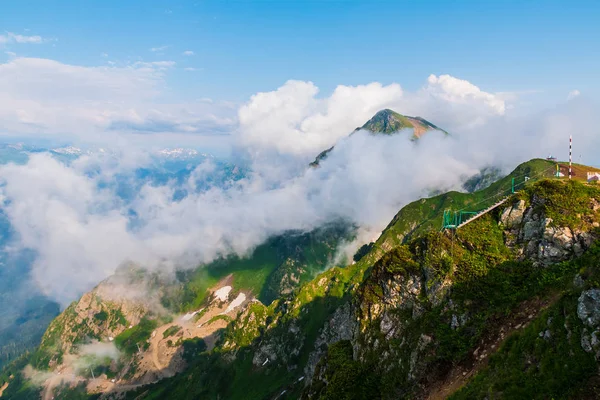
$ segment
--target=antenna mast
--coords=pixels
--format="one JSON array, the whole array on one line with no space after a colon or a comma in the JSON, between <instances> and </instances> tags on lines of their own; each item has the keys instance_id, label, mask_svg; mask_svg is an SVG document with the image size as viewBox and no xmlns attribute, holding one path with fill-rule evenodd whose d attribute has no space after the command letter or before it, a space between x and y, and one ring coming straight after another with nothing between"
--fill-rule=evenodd
<instances>
[{"instance_id":1,"label":"antenna mast","mask_svg":"<svg viewBox=\"0 0 600 400\"><path fill-rule=\"evenodd\" d=\"M572 135L570 135L569 154L569 178L571 181L572 177Z\"/></svg>"}]
</instances>

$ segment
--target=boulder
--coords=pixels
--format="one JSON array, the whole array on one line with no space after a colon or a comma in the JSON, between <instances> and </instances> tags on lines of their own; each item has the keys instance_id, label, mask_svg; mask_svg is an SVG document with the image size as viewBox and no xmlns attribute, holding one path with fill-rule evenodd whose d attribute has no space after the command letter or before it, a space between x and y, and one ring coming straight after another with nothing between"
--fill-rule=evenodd
<instances>
[{"instance_id":1,"label":"boulder","mask_svg":"<svg viewBox=\"0 0 600 400\"><path fill-rule=\"evenodd\" d=\"M592 289L583 291L578 300L577 312L578 316L584 324L592 328L597 327L600 323L600 289Z\"/></svg>"},{"instance_id":2,"label":"boulder","mask_svg":"<svg viewBox=\"0 0 600 400\"><path fill-rule=\"evenodd\" d=\"M512 229L522 223L524 215L526 208L526 204L524 200L520 200L515 204L511 207L505 209L501 216L500 221L507 229Z\"/></svg>"}]
</instances>

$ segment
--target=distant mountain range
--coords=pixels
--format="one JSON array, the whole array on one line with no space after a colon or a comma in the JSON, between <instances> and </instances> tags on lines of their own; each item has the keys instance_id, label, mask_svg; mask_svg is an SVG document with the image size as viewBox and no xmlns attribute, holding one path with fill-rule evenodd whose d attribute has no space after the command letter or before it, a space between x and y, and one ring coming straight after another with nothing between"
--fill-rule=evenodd
<instances>
[{"instance_id":1,"label":"distant mountain range","mask_svg":"<svg viewBox=\"0 0 600 400\"><path fill-rule=\"evenodd\" d=\"M202 153L195 149L189 148L165 148L160 150L152 152L153 155L170 159L179 159L206 158L210 158L214 156L206 153ZM103 153L110 153L111 151L104 148L99 148L90 150L86 150L73 146L68 146L51 149L49 151L56 154L67 155L74 155L78 156L86 154Z\"/></svg>"}]
</instances>

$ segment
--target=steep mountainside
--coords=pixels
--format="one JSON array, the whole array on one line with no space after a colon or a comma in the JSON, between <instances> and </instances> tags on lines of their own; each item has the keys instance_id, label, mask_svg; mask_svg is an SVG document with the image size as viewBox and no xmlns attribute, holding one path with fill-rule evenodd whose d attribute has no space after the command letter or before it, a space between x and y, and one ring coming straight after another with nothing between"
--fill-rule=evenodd
<instances>
[{"instance_id":1,"label":"steep mountainside","mask_svg":"<svg viewBox=\"0 0 600 400\"><path fill-rule=\"evenodd\" d=\"M275 308L260 310L261 319L252 318L253 312L229 326L223 337L223 353L202 355L186 374L136 393L144 398L165 398L167 393L185 398L336 398L443 398L467 384L456 396L470 398L468 392L495 393L498 399L505 390L523 394L524 398L547 398L592 390L587 384L596 372L594 331L599 328L595 316L600 310L600 301L596 300L600 255L597 243L600 218L600 190L575 183L542 181L515 195L505 208L481 218L452 235L433 231L421 235L378 256L372 251L355 264L342 269L333 268L304 286L296 296L284 300ZM521 381L528 379L547 388L539 392L531 385L521 388ZM559 355L554 354L552 338L562 341ZM519 360L503 355L511 345L517 353ZM248 321L266 321L261 333ZM561 371L569 371L557 384L553 383L553 376ZM531 336L518 346L521 333ZM486 372L493 366L502 373ZM498 365L490 362L507 358Z\"/></svg>"},{"instance_id":2,"label":"steep mountainside","mask_svg":"<svg viewBox=\"0 0 600 400\"><path fill-rule=\"evenodd\" d=\"M438 131L448 136L447 132L426 120L420 117L408 117L391 110L386 109L378 112L368 121L361 127L356 128L354 132L361 130L367 130L374 134L378 134L391 135L406 129L410 129L413 133L412 140L417 140L428 131ZM315 167L318 166L320 162L324 160L334 147L334 146L321 152L309 166Z\"/></svg>"},{"instance_id":3,"label":"steep mountainside","mask_svg":"<svg viewBox=\"0 0 600 400\"><path fill-rule=\"evenodd\" d=\"M214 331L225 327L227 322L237 318L237 309L258 302L269 305L276 298L291 293L333 262L339 243L352 240L356 230L350 224L340 221L307 233L291 231L270 239L246 257L231 256L194 269L177 271L176 275L151 273L134 266L127 266L72 304L50 324L37 351L25 358L35 369L52 371L56 374L83 373L75 367L80 364L82 346L91 343L114 343L121 353L118 363L107 360L97 360L95 372L97 376L105 376L99 384L112 387L111 379L119 380L121 386L132 387L162 378L165 374L157 370L156 364L146 362L155 352L151 342L151 334L162 333L172 327L181 326L186 328L161 354L178 365L173 370L180 371L183 342L194 337L209 340ZM48 378L44 381L44 394L48 394L48 385L55 385L55 380ZM82 384L87 378L86 374L75 382ZM28 395L42 389L29 388ZM214 295L221 288L226 288L222 295ZM197 324L205 325L201 330ZM10 374L14 375L13 367Z\"/></svg>"},{"instance_id":4,"label":"steep mountainside","mask_svg":"<svg viewBox=\"0 0 600 400\"><path fill-rule=\"evenodd\" d=\"M58 383L44 394L64 398L92 393L111 376L116 376L115 389L128 392L104 391L103 398L160 399L396 399L489 398L500 399L597 398L600 322L600 187L550 178L554 164L535 159L518 167L513 173L480 192L469 194L453 192L412 203L402 209L374 244L362 248L351 265L332 268L278 296L269 306L257 299L233 305L236 292L255 299L259 292L237 290L220 302L218 292L232 281L221 281L211 288L200 312L189 318L197 318L198 328L221 321L203 341L190 337L188 331L196 328L178 319L168 322L153 317L154 324L142 318L138 324L121 332L115 341L124 353L131 352L142 360L152 360L153 354L163 368L146 379L137 372L138 380L127 387L117 365L98 370L104 377L80 380L63 387ZM444 208L479 210L505 196L510 196L503 205L455 231L440 231ZM8 383L4 393L11 399L26 398L40 390L24 384L20 370L28 359L6 371L0 381ZM108 311L105 320L108 327L114 319ZM516 193L511 194L512 178L516 183ZM176 351L182 361L174 362ZM169 350L173 344L180 350Z\"/></svg>"},{"instance_id":5,"label":"steep mountainside","mask_svg":"<svg viewBox=\"0 0 600 400\"><path fill-rule=\"evenodd\" d=\"M600 190L574 182L542 181L532 184L511 198L507 206L481 218L452 235L431 230L381 253L383 236L364 257L350 267L330 269L302 287L299 292L270 306L246 309L238 319L227 327L215 351L198 355L185 373L136 392L131 398L250 398L263 399L286 398L390 398L444 398L468 383L464 390L491 391L501 397L503 389L494 386L497 375L485 372L492 353L501 356L508 343L523 332L537 329L534 342L525 342L525 347L564 334L555 330L568 318L569 339L561 349L565 353L557 359L551 350L552 342L546 345L546 353L533 356L538 350L533 346L522 355L522 362L536 367L528 369L519 368L513 359L498 366L508 378L502 385L512 390L519 390L521 379L548 383L548 389L538 393L529 387L524 398L542 398L592 390L588 383L597 368L592 334L598 326L593 318L584 332L586 320L600 305L594 302L600 256L597 246L600 222ZM533 363L562 361L562 357L570 357L566 363L570 373L559 386L549 382L557 371ZM556 324L540 329L557 310L563 313Z\"/></svg>"}]
</instances>

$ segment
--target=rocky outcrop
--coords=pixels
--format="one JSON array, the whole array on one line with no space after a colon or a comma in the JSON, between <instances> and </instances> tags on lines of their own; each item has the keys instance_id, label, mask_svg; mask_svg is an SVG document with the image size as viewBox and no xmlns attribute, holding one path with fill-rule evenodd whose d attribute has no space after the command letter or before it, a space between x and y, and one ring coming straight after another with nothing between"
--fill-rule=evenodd
<instances>
[{"instance_id":1,"label":"rocky outcrop","mask_svg":"<svg viewBox=\"0 0 600 400\"><path fill-rule=\"evenodd\" d=\"M581 343L583 350L589 353L594 353L597 360L600 360L600 289L591 289L582 292L578 300L577 313L578 316L585 326L582 332Z\"/></svg>"},{"instance_id":2,"label":"rocky outcrop","mask_svg":"<svg viewBox=\"0 0 600 400\"><path fill-rule=\"evenodd\" d=\"M366 288L366 295L374 297L378 301L363 301L362 306L362 314L370 320L374 320L384 315L386 310L393 309L414 310L415 316L419 314L419 304L418 297L422 290L423 286L423 282L419 276L411 274L407 276L396 275L392 275L376 282L373 287Z\"/></svg>"},{"instance_id":3,"label":"rocky outcrop","mask_svg":"<svg viewBox=\"0 0 600 400\"><path fill-rule=\"evenodd\" d=\"M533 205L527 207L525 200L520 200L502 211L499 222L505 230L506 245L516 250L521 259L528 259L533 261L534 265L544 266L578 257L592 244L596 237L592 230L577 229L566 226L556 226L551 218L544 215L543 211Z\"/></svg>"},{"instance_id":4,"label":"rocky outcrop","mask_svg":"<svg viewBox=\"0 0 600 400\"><path fill-rule=\"evenodd\" d=\"M524 215L526 208L526 203L524 200L520 200L511 207L506 208L502 213L500 218L500 222L509 230L521 225Z\"/></svg>"},{"instance_id":5,"label":"rocky outcrop","mask_svg":"<svg viewBox=\"0 0 600 400\"><path fill-rule=\"evenodd\" d=\"M592 289L582 292L578 300L578 305L577 312L578 316L582 321L586 325L590 327L595 327L600 325L600 289Z\"/></svg>"},{"instance_id":6,"label":"rocky outcrop","mask_svg":"<svg viewBox=\"0 0 600 400\"><path fill-rule=\"evenodd\" d=\"M358 325L351 303L346 303L338 309L320 331L314 346L314 350L310 353L307 365L304 370L306 379L306 385L310 385L317 364L322 357L326 354L327 348L331 344L344 340L353 340L357 337Z\"/></svg>"}]
</instances>

